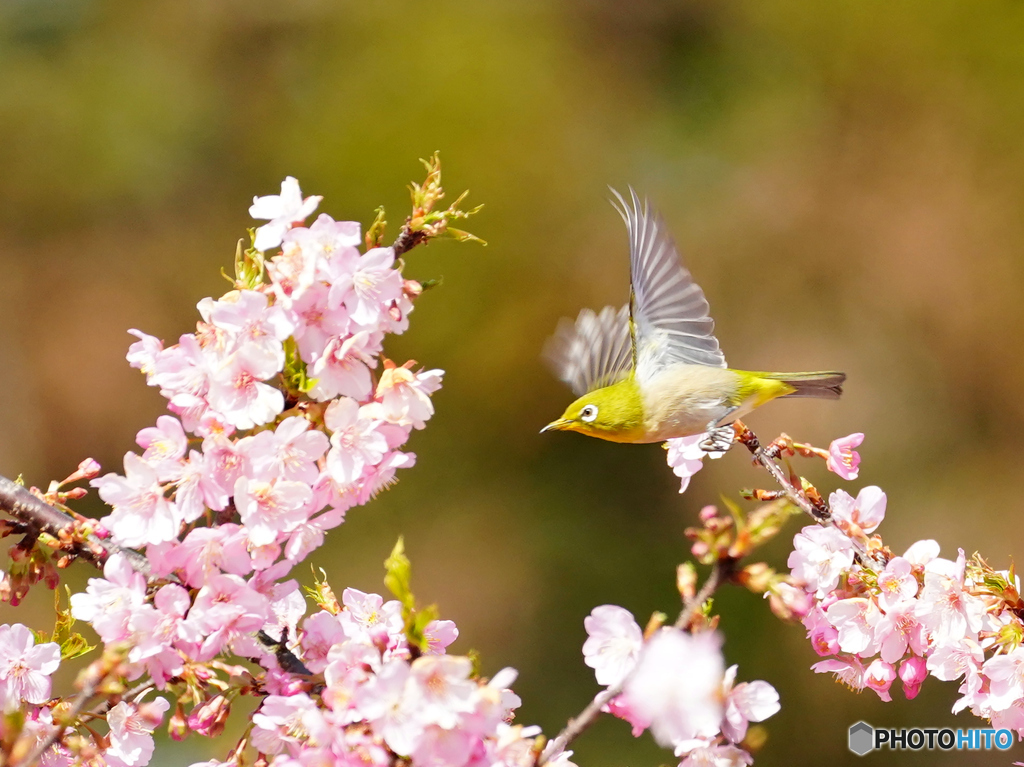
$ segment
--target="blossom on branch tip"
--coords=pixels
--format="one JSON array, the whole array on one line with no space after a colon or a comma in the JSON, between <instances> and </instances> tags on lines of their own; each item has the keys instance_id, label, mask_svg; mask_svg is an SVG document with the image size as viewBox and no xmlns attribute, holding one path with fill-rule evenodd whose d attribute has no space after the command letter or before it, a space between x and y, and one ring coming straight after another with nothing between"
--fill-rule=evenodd
<instances>
[{"instance_id":1,"label":"blossom on branch tip","mask_svg":"<svg viewBox=\"0 0 1024 767\"><path fill-rule=\"evenodd\" d=\"M298 181L293 177L289 176L281 183L281 194L255 197L249 209L250 217L270 221L256 230L254 248L259 251L265 251L281 244L285 234L294 224L301 223L315 210L322 198L321 196L311 196L303 199Z\"/></svg>"},{"instance_id":2,"label":"blossom on branch tip","mask_svg":"<svg viewBox=\"0 0 1024 767\"><path fill-rule=\"evenodd\" d=\"M832 510L833 518L838 522L849 526L856 525L856 528L868 534L874 532L884 519L887 499L885 493L879 488L875 486L869 486L862 489L855 499L843 490L838 490L830 495L829 504Z\"/></svg>"},{"instance_id":3,"label":"blossom on branch tip","mask_svg":"<svg viewBox=\"0 0 1024 767\"><path fill-rule=\"evenodd\" d=\"M828 470L835 473L845 480L855 480L859 474L860 454L854 449L861 445L864 439L864 433L855 433L832 441L829 447L826 463Z\"/></svg>"}]
</instances>

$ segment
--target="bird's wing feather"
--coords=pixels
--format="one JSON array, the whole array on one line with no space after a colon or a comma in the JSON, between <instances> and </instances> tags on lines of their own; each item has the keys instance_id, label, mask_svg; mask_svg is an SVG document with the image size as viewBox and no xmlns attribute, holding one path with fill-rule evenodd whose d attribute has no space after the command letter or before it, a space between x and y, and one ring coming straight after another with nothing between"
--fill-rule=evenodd
<instances>
[{"instance_id":1,"label":"bird's wing feather","mask_svg":"<svg viewBox=\"0 0 1024 767\"><path fill-rule=\"evenodd\" d=\"M726 367L724 356L713 333L714 323L709 314L709 305L702 291L682 263L662 220L647 207L630 187L632 205L613 189L613 204L626 223L629 233L631 256L631 282L630 325L637 376L641 381L648 380L669 365L677 363Z\"/></svg>"},{"instance_id":2,"label":"bird's wing feather","mask_svg":"<svg viewBox=\"0 0 1024 767\"><path fill-rule=\"evenodd\" d=\"M632 364L631 342L628 305L617 310L607 305L599 314L587 309L582 310L574 323L563 317L554 335L545 346L544 357L558 378L568 384L577 396L620 381L628 375Z\"/></svg>"}]
</instances>

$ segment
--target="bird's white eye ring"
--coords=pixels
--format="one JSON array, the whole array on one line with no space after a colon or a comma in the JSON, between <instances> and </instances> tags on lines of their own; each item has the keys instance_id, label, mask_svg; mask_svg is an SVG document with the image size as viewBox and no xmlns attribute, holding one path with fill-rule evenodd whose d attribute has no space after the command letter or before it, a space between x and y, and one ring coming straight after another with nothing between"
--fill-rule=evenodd
<instances>
[{"instance_id":1,"label":"bird's white eye ring","mask_svg":"<svg viewBox=\"0 0 1024 767\"><path fill-rule=\"evenodd\" d=\"M589 423L594 421L598 414L598 409L595 405L589 404L580 411L580 416L583 421Z\"/></svg>"}]
</instances>

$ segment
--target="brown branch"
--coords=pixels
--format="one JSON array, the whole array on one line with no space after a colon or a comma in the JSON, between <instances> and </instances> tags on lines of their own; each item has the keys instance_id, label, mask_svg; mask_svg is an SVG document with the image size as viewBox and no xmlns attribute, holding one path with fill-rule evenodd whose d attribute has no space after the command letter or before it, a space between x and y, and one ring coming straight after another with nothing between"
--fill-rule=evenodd
<instances>
[{"instance_id":1,"label":"brown branch","mask_svg":"<svg viewBox=\"0 0 1024 767\"><path fill-rule=\"evenodd\" d=\"M813 497L802 488L798 488L790 479L765 448L761 446L758 436L738 419L733 425L737 435L737 440L747 448L754 458L755 463L763 467L781 487L787 499L824 526L834 526L831 509L812 487ZM884 567L885 562L880 562L874 552L869 551L861 540L848 536L860 561L873 567Z\"/></svg>"},{"instance_id":2,"label":"brown branch","mask_svg":"<svg viewBox=\"0 0 1024 767\"><path fill-rule=\"evenodd\" d=\"M411 218L406 220L399 235L391 246L394 251L396 259L400 257L418 245L427 241L428 237L427 231L419 230L413 230L411 226Z\"/></svg>"},{"instance_id":3,"label":"brown branch","mask_svg":"<svg viewBox=\"0 0 1024 767\"><path fill-rule=\"evenodd\" d=\"M80 528L75 518L40 499L24 487L0 475L0 509L21 522L37 535L46 533L65 543L64 549L70 548L70 553L84 558L101 567L110 555L116 553L124 555L135 570L149 578L152 572L148 560L138 552L115 544L90 533L83 537L74 535Z\"/></svg>"},{"instance_id":4,"label":"brown branch","mask_svg":"<svg viewBox=\"0 0 1024 767\"><path fill-rule=\"evenodd\" d=\"M561 753L594 722L608 703L621 694L630 677L628 674L623 680L597 694L579 715L569 720L565 728L544 748L537 761L538 767L543 767L554 757ZM723 582L731 569L734 560L727 559L716 562L706 580L697 594L685 601L683 608L673 626L677 629L684 630L688 629L698 615L703 605Z\"/></svg>"},{"instance_id":5,"label":"brown branch","mask_svg":"<svg viewBox=\"0 0 1024 767\"><path fill-rule=\"evenodd\" d=\"M79 716L86 705L97 693L104 681L115 672L118 663L106 655L82 671L81 688L68 709L60 714L59 721L46 735L40 738L24 758L13 760L15 767L33 767L39 763L43 755L61 739L68 728L79 719Z\"/></svg>"}]
</instances>

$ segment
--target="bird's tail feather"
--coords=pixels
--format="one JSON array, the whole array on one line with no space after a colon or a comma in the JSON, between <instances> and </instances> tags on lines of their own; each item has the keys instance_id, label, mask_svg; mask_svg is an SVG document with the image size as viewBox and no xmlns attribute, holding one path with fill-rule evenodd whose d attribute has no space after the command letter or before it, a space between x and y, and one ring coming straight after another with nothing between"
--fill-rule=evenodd
<instances>
[{"instance_id":1,"label":"bird's tail feather","mask_svg":"<svg viewBox=\"0 0 1024 767\"><path fill-rule=\"evenodd\" d=\"M761 374L763 378L780 381L794 388L795 390L783 396L831 399L838 399L842 393L842 385L847 377L844 373L835 371L819 371L815 372L783 373L765 373Z\"/></svg>"}]
</instances>

